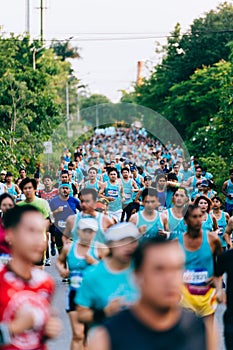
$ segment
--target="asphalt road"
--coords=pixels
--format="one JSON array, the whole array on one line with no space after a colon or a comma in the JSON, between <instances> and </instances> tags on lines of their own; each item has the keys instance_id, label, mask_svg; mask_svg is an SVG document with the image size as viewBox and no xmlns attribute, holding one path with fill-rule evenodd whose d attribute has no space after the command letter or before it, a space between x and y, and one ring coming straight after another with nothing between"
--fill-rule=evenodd
<instances>
[{"instance_id":1,"label":"asphalt road","mask_svg":"<svg viewBox=\"0 0 233 350\"><path fill-rule=\"evenodd\" d=\"M67 350L70 348L71 334L71 330L67 313L65 311L65 294L67 289L67 285L63 283L55 268L55 257L52 257L52 266L45 268L48 273L52 275L56 283L56 291L55 296L53 302L54 307L57 311L59 316L63 323L63 330L60 336L54 340L48 342L48 350ZM218 345L217 350L225 350L224 342L222 334L223 330L222 317L225 307L223 305L219 305L217 311L215 315L215 321L216 331L218 334Z\"/></svg>"}]
</instances>

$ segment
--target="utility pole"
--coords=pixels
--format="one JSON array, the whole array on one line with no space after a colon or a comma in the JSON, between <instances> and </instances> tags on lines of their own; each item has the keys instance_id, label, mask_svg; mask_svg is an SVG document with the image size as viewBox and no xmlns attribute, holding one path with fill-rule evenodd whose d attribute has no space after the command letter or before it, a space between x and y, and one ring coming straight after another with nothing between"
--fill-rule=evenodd
<instances>
[{"instance_id":1,"label":"utility pole","mask_svg":"<svg viewBox=\"0 0 233 350\"><path fill-rule=\"evenodd\" d=\"M44 14L43 12L44 8L43 4L43 0L40 0L40 36L41 42L43 45L44 36L44 32L43 28L44 24L43 22L44 18L43 19Z\"/></svg>"},{"instance_id":2,"label":"utility pole","mask_svg":"<svg viewBox=\"0 0 233 350\"><path fill-rule=\"evenodd\" d=\"M30 33L30 0L26 0L25 7L26 8L25 15L25 23L26 31L29 35Z\"/></svg>"}]
</instances>

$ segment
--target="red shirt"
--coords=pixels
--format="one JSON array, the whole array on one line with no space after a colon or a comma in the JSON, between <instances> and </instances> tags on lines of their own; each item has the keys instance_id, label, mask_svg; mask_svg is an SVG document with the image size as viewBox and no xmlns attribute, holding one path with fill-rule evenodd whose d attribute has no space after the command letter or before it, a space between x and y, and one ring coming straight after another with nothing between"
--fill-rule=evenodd
<instances>
[{"instance_id":1,"label":"red shirt","mask_svg":"<svg viewBox=\"0 0 233 350\"><path fill-rule=\"evenodd\" d=\"M8 244L5 240L5 230L3 226L2 225L2 219L0 219L0 255L3 254L9 254L10 256L10 246Z\"/></svg>"},{"instance_id":2,"label":"red shirt","mask_svg":"<svg viewBox=\"0 0 233 350\"><path fill-rule=\"evenodd\" d=\"M49 202L54 198L57 196L58 196L59 192L58 188L53 188L50 192L46 192L45 189L41 190L39 190L39 196L44 199L48 201Z\"/></svg>"},{"instance_id":3,"label":"red shirt","mask_svg":"<svg viewBox=\"0 0 233 350\"><path fill-rule=\"evenodd\" d=\"M8 266L0 265L0 322L5 322L7 323L14 319L15 315L20 308L28 308L34 312L36 316L36 329L29 330L17 336L12 337L12 343L13 344L1 347L2 350L45 350L47 349L46 345L42 342L43 336L43 328L45 323L49 316L49 311L51 299L54 291L54 283L51 277L45 272L37 268L32 268L32 276L30 280L25 280L18 276L13 272L9 270Z\"/></svg>"}]
</instances>

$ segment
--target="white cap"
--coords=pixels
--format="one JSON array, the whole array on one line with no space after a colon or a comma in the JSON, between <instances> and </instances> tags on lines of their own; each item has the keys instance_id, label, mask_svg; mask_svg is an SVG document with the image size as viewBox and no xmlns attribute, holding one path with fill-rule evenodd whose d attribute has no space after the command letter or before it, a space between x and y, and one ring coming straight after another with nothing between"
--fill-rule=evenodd
<instances>
[{"instance_id":1,"label":"white cap","mask_svg":"<svg viewBox=\"0 0 233 350\"><path fill-rule=\"evenodd\" d=\"M125 238L131 237L135 239L137 239L140 237L140 233L137 227L133 223L127 222L122 222L121 223L117 223L117 224L112 226L107 230L105 235L107 242L113 241L117 241L121 240Z\"/></svg>"},{"instance_id":2,"label":"white cap","mask_svg":"<svg viewBox=\"0 0 233 350\"><path fill-rule=\"evenodd\" d=\"M96 232L98 229L98 225L97 220L90 218L83 218L79 220L78 224L78 228L82 230L89 229Z\"/></svg>"}]
</instances>

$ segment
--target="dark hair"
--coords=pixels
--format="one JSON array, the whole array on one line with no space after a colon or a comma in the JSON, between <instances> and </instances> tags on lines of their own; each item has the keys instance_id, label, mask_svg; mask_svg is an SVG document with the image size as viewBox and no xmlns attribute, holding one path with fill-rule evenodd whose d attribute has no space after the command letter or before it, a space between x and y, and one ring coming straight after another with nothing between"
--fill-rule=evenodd
<instances>
[{"instance_id":1,"label":"dark hair","mask_svg":"<svg viewBox=\"0 0 233 350\"><path fill-rule=\"evenodd\" d=\"M175 173L170 173L172 172L168 173L167 178L169 180L174 180L178 181L178 179Z\"/></svg>"},{"instance_id":2,"label":"dark hair","mask_svg":"<svg viewBox=\"0 0 233 350\"><path fill-rule=\"evenodd\" d=\"M201 171L203 171L202 167L199 165L195 168L195 172L197 169L201 169Z\"/></svg>"},{"instance_id":3,"label":"dark hair","mask_svg":"<svg viewBox=\"0 0 233 350\"><path fill-rule=\"evenodd\" d=\"M60 175L65 174L69 174L68 171L69 170L62 170L60 174Z\"/></svg>"},{"instance_id":4,"label":"dark hair","mask_svg":"<svg viewBox=\"0 0 233 350\"><path fill-rule=\"evenodd\" d=\"M71 160L68 164L68 167L71 166L73 167L75 165Z\"/></svg>"},{"instance_id":5,"label":"dark hair","mask_svg":"<svg viewBox=\"0 0 233 350\"><path fill-rule=\"evenodd\" d=\"M26 169L22 168L19 169L19 173L20 175L21 171L25 171L26 173Z\"/></svg>"},{"instance_id":6,"label":"dark hair","mask_svg":"<svg viewBox=\"0 0 233 350\"><path fill-rule=\"evenodd\" d=\"M168 179L167 178L165 173L162 174L158 174L156 177L156 183L162 178Z\"/></svg>"},{"instance_id":7,"label":"dark hair","mask_svg":"<svg viewBox=\"0 0 233 350\"><path fill-rule=\"evenodd\" d=\"M231 175L233 173L233 169L230 169L229 171L229 175Z\"/></svg>"},{"instance_id":8,"label":"dark hair","mask_svg":"<svg viewBox=\"0 0 233 350\"><path fill-rule=\"evenodd\" d=\"M146 253L147 249L151 247L159 247L160 245L164 245L173 244L177 242L174 240L168 240L163 237L157 236L159 237L155 237L147 239L141 244L139 244L132 256L133 260L134 266L135 271L141 270L140 269L143 263Z\"/></svg>"},{"instance_id":9,"label":"dark hair","mask_svg":"<svg viewBox=\"0 0 233 350\"><path fill-rule=\"evenodd\" d=\"M46 173L43 177L42 181L43 181L47 178L48 178L52 181L53 181L53 177L51 175L47 174Z\"/></svg>"},{"instance_id":10,"label":"dark hair","mask_svg":"<svg viewBox=\"0 0 233 350\"><path fill-rule=\"evenodd\" d=\"M158 199L158 193L156 189L151 187L152 188L145 188L142 192L141 197L142 195L142 200L143 202L146 196L157 197Z\"/></svg>"},{"instance_id":11,"label":"dark hair","mask_svg":"<svg viewBox=\"0 0 233 350\"><path fill-rule=\"evenodd\" d=\"M184 220L187 220L192 213L195 209L201 209L196 205L191 204L189 205L187 206L189 207L185 207L183 211L183 214Z\"/></svg>"},{"instance_id":12,"label":"dark hair","mask_svg":"<svg viewBox=\"0 0 233 350\"><path fill-rule=\"evenodd\" d=\"M95 170L97 174L97 169L94 167L90 167L88 170L88 174L91 170Z\"/></svg>"},{"instance_id":13,"label":"dark hair","mask_svg":"<svg viewBox=\"0 0 233 350\"><path fill-rule=\"evenodd\" d=\"M111 166L108 170L107 168L108 175L112 172L114 171L114 173L115 171L118 176L118 172L116 168L112 167Z\"/></svg>"},{"instance_id":14,"label":"dark hair","mask_svg":"<svg viewBox=\"0 0 233 350\"><path fill-rule=\"evenodd\" d=\"M22 192L24 187L24 186L28 184L28 183L32 183L32 185L35 191L37 188L37 183L35 179L34 178L30 178L26 177L28 178L23 179L21 183L20 182L19 186Z\"/></svg>"},{"instance_id":15,"label":"dark hair","mask_svg":"<svg viewBox=\"0 0 233 350\"><path fill-rule=\"evenodd\" d=\"M207 214L208 213L209 213L211 209L212 205L212 203L211 198L210 200L207 196L203 195L200 195L202 196L197 197L194 202L194 205L198 206L198 205L201 200L205 200L208 204Z\"/></svg>"},{"instance_id":16,"label":"dark hair","mask_svg":"<svg viewBox=\"0 0 233 350\"><path fill-rule=\"evenodd\" d=\"M25 213L34 212L40 213L39 209L31 205L27 205L19 206L16 205L16 206L10 209L4 214L3 223L3 224L6 229L11 228L15 228L20 222L22 217Z\"/></svg>"},{"instance_id":17,"label":"dark hair","mask_svg":"<svg viewBox=\"0 0 233 350\"><path fill-rule=\"evenodd\" d=\"M129 169L127 167L123 167L121 170L121 173L123 173L123 171L127 171L129 174Z\"/></svg>"},{"instance_id":18,"label":"dark hair","mask_svg":"<svg viewBox=\"0 0 233 350\"><path fill-rule=\"evenodd\" d=\"M219 201L220 201L221 205L223 203L222 199L218 196L216 195L212 197L211 200L213 201L215 199Z\"/></svg>"},{"instance_id":19,"label":"dark hair","mask_svg":"<svg viewBox=\"0 0 233 350\"><path fill-rule=\"evenodd\" d=\"M98 194L96 190L92 188L85 188L83 189L79 192L78 198L79 196L79 198L83 195L89 195L89 193L92 197L94 201L96 201L98 196Z\"/></svg>"},{"instance_id":20,"label":"dark hair","mask_svg":"<svg viewBox=\"0 0 233 350\"><path fill-rule=\"evenodd\" d=\"M12 196L8 193L2 193L4 194L0 195L0 207L1 205L3 200L7 198L11 199L14 204L14 200Z\"/></svg>"}]
</instances>

